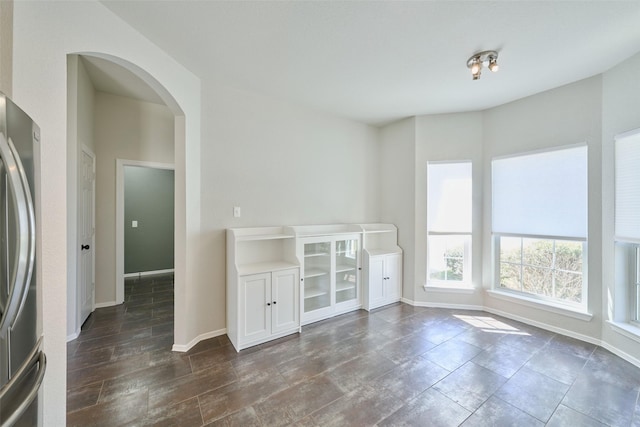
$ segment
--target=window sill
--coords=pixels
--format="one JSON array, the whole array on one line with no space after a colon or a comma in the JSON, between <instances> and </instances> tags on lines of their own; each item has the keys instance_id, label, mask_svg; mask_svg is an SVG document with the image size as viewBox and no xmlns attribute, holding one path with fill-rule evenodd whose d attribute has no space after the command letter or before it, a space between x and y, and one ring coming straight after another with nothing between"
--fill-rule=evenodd
<instances>
[{"instance_id":1,"label":"window sill","mask_svg":"<svg viewBox=\"0 0 640 427\"><path fill-rule=\"evenodd\" d=\"M614 331L622 335L635 341L640 343L640 327L634 325L634 324L627 322L620 322L612 321L608 320L607 322L611 327Z\"/></svg>"},{"instance_id":2,"label":"window sill","mask_svg":"<svg viewBox=\"0 0 640 427\"><path fill-rule=\"evenodd\" d=\"M424 290L428 292L437 292L460 293L471 294L476 292L476 288L465 284L453 285L427 284L423 286Z\"/></svg>"},{"instance_id":3,"label":"window sill","mask_svg":"<svg viewBox=\"0 0 640 427\"><path fill-rule=\"evenodd\" d=\"M556 303L510 292L507 292L493 289L486 291L489 296L499 299L547 311L553 313L562 315L584 321L589 321L593 318L592 314L577 307L573 307L559 303Z\"/></svg>"}]
</instances>

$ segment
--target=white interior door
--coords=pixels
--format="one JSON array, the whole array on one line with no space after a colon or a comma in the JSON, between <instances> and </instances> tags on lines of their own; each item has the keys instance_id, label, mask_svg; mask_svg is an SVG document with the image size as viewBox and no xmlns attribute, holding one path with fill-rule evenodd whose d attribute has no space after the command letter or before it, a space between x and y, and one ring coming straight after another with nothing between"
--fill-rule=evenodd
<instances>
[{"instance_id":1,"label":"white interior door","mask_svg":"<svg viewBox=\"0 0 640 427\"><path fill-rule=\"evenodd\" d=\"M81 326L93 310L94 302L94 235L95 229L94 225L95 211L94 213L95 199L94 193L95 185L95 156L91 153L83 149L82 153L81 168L81 214L79 220L80 233L79 268L78 287L80 324Z\"/></svg>"}]
</instances>

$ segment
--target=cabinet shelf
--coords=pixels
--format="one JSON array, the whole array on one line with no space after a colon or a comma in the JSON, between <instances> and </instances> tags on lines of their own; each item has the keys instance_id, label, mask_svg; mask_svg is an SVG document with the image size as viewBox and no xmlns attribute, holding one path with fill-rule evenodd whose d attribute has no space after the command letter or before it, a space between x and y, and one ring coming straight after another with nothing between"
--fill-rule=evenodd
<instances>
[{"instance_id":1,"label":"cabinet shelf","mask_svg":"<svg viewBox=\"0 0 640 427\"><path fill-rule=\"evenodd\" d=\"M311 287L312 288L305 288L304 295L304 299L306 300L307 299L314 298L328 294L328 291L319 288L315 288Z\"/></svg>"},{"instance_id":2,"label":"cabinet shelf","mask_svg":"<svg viewBox=\"0 0 640 427\"><path fill-rule=\"evenodd\" d=\"M356 287L355 283L351 282L343 281L345 282L340 282L336 284L336 292L338 292L350 290L357 288Z\"/></svg>"},{"instance_id":3,"label":"cabinet shelf","mask_svg":"<svg viewBox=\"0 0 640 427\"><path fill-rule=\"evenodd\" d=\"M305 254L304 257L307 258L325 256L329 256L330 254L326 252L316 252L318 253L313 253Z\"/></svg>"},{"instance_id":4,"label":"cabinet shelf","mask_svg":"<svg viewBox=\"0 0 640 427\"><path fill-rule=\"evenodd\" d=\"M354 265L343 264L341 265L337 265L336 268L336 273L340 273L349 271L356 270L356 266Z\"/></svg>"},{"instance_id":5,"label":"cabinet shelf","mask_svg":"<svg viewBox=\"0 0 640 427\"><path fill-rule=\"evenodd\" d=\"M329 274L329 272L321 269L313 268L309 268L305 270L304 278L309 278L323 276Z\"/></svg>"}]
</instances>

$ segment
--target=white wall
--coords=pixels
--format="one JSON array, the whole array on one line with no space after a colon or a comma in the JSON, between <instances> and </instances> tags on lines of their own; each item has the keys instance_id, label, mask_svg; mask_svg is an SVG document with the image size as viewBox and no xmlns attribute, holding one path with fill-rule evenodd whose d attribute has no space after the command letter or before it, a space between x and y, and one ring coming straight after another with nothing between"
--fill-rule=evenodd
<instances>
[{"instance_id":1,"label":"white wall","mask_svg":"<svg viewBox=\"0 0 640 427\"><path fill-rule=\"evenodd\" d=\"M491 158L559 146L586 142L588 146L588 184L589 188L588 235L588 311L594 315L592 321L585 321L502 300L486 294L484 301L485 307L513 316L517 316L558 329L564 329L588 338L598 340L601 334L602 308L601 232L602 228L601 215L601 105L602 79L597 76L522 99L484 112L484 221L483 264L484 286L489 289L492 284L491 219Z\"/></svg>"},{"instance_id":2,"label":"white wall","mask_svg":"<svg viewBox=\"0 0 640 427\"><path fill-rule=\"evenodd\" d=\"M416 285L415 269L417 265L415 255L416 235L415 160L416 118L410 118L385 126L380 133L378 169L380 173L379 183L380 201L380 222L395 224L398 229L398 244L403 250L403 298L410 301L414 300Z\"/></svg>"},{"instance_id":3,"label":"white wall","mask_svg":"<svg viewBox=\"0 0 640 427\"><path fill-rule=\"evenodd\" d=\"M174 160L174 115L166 106L100 92L96 92L94 118L95 122L96 160L96 234L95 266L96 290L95 298L96 304L116 303L116 210L116 160L119 159L173 164Z\"/></svg>"},{"instance_id":4,"label":"white wall","mask_svg":"<svg viewBox=\"0 0 640 427\"><path fill-rule=\"evenodd\" d=\"M76 207L68 205L67 149L76 150L72 140L67 146L67 54L95 52L133 70L159 92L176 116L176 179L178 204L176 214L176 342L188 342L193 333L184 320L188 311L197 323L204 314L191 308L198 297L197 292L190 292L190 287L195 287L200 279L198 265L192 262L199 248L200 207L200 80L97 2L79 2L18 2L14 4L13 87L14 100L35 119L41 128L42 142L41 200L42 220L40 224L42 255L39 266L43 292L43 321L48 368L44 383L44 418L46 425L60 426L65 424L66 391L66 365L67 281L69 273L67 263L67 214ZM73 182L68 188L76 188Z\"/></svg>"},{"instance_id":5,"label":"white wall","mask_svg":"<svg viewBox=\"0 0 640 427\"><path fill-rule=\"evenodd\" d=\"M603 74L602 119L602 196L603 241L602 250L602 295L605 321L614 320L612 313L616 291L614 284L614 165L614 136L640 127L640 54L637 54ZM631 339L612 328L606 321L603 325L602 336L603 340L618 349L640 360L640 338Z\"/></svg>"},{"instance_id":6,"label":"white wall","mask_svg":"<svg viewBox=\"0 0 640 427\"><path fill-rule=\"evenodd\" d=\"M481 112L420 116L416 118L415 195L416 224L415 231L415 299L416 303L423 303L434 306L482 306L482 259L479 255L482 247L482 205L483 153L482 146L483 116ZM476 256L472 256L472 283L477 289L473 292L454 292L431 288L425 291L427 246L427 161L463 161L469 159L472 163L473 192L472 251Z\"/></svg>"},{"instance_id":7,"label":"white wall","mask_svg":"<svg viewBox=\"0 0 640 427\"><path fill-rule=\"evenodd\" d=\"M231 227L371 222L377 220L378 204L377 129L366 125L309 110L271 99L217 85L213 82L203 82L203 130L206 140L202 147L202 264L206 266L208 280L202 284L200 305L211 314L206 324L194 325L204 332L225 328L225 250L225 228ZM241 218L233 218L233 206L241 206Z\"/></svg>"}]
</instances>

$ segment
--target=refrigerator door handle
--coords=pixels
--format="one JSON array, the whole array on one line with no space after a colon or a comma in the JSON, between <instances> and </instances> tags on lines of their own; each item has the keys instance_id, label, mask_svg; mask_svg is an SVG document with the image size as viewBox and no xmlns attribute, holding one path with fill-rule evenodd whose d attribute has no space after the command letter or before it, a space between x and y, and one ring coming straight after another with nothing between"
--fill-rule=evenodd
<instances>
[{"instance_id":1,"label":"refrigerator door handle","mask_svg":"<svg viewBox=\"0 0 640 427\"><path fill-rule=\"evenodd\" d=\"M38 363L38 371L37 376L28 393L12 414L4 420L0 427L6 427L13 426L25 412L37 396L45 374L46 368L46 357L44 351L42 351L42 337L41 337L24 364L19 369L13 378L0 389L0 400L17 384L23 379L23 375L34 366Z\"/></svg>"},{"instance_id":2,"label":"refrigerator door handle","mask_svg":"<svg viewBox=\"0 0 640 427\"><path fill-rule=\"evenodd\" d=\"M7 140L4 134L0 133L0 155L4 160L8 181L12 188L12 192L16 210L18 232L17 237L16 264L11 279L13 286L9 294L6 308L0 321L0 336L4 336L20 314L25 302L35 260L35 223L33 203L25 171L11 139Z\"/></svg>"}]
</instances>

